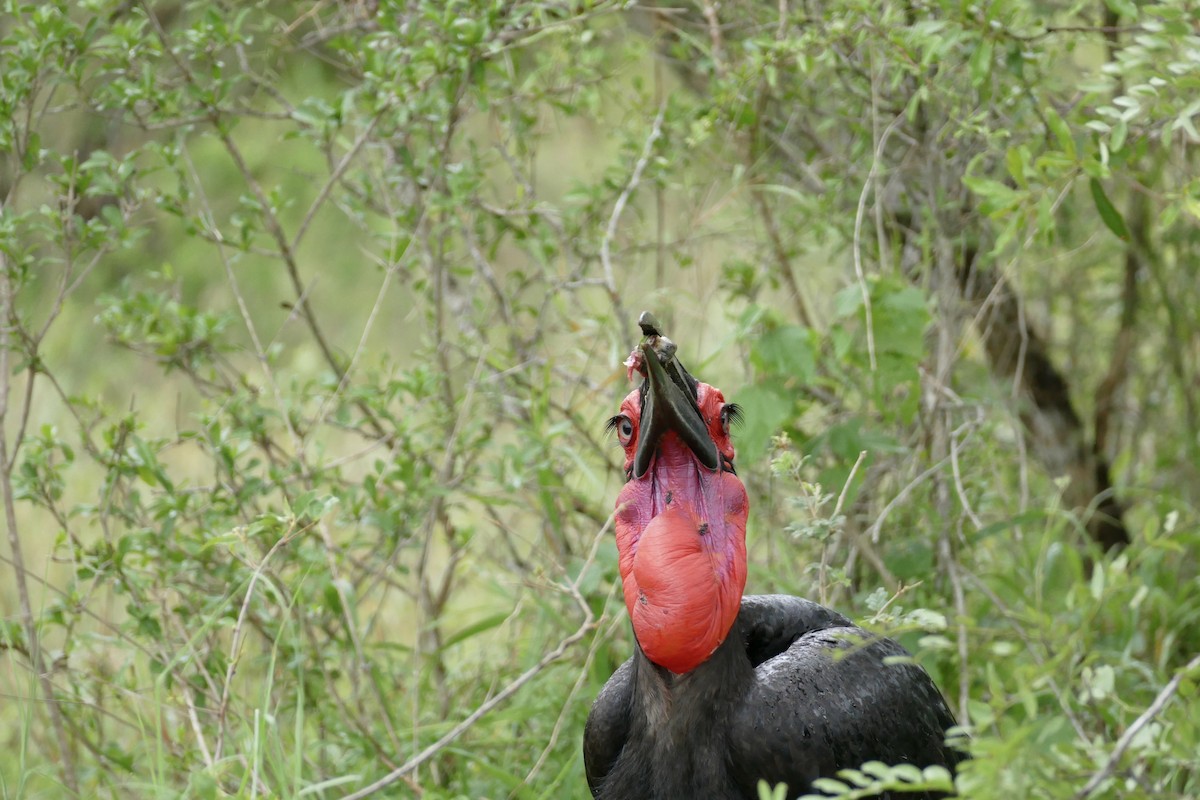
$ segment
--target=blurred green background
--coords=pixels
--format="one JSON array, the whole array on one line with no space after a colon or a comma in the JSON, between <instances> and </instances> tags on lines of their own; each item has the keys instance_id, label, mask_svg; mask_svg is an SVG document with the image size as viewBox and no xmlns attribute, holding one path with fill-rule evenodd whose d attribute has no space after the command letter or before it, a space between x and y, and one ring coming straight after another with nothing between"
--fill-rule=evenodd
<instances>
[{"instance_id":1,"label":"blurred green background","mask_svg":"<svg viewBox=\"0 0 1200 800\"><path fill-rule=\"evenodd\" d=\"M632 647L607 520L621 482L620 451L603 427L628 389L624 366L642 309L658 316L689 369L747 410L734 441L751 500L749 592L783 591L819 600L903 642L930 672L974 738L958 786L964 797L1194 797L1199 793L1197 475L1200 464L1200 176L1197 172L1200 13L1186 0L1159 2L564 2L10 2L0 14L0 486L8 530L0 555L0 797L345 797L384 778L377 795L437 798L585 798L580 738L590 701Z\"/></svg>"}]
</instances>

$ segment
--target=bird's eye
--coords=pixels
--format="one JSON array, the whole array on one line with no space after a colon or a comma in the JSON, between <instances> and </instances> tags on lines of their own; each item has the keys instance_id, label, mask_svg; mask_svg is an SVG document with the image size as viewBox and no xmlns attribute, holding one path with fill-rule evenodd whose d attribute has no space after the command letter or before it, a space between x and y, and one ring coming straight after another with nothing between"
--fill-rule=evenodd
<instances>
[{"instance_id":1,"label":"bird's eye","mask_svg":"<svg viewBox=\"0 0 1200 800\"><path fill-rule=\"evenodd\" d=\"M628 446L633 436L633 424L630 418L622 414L613 417L608 420L606 427L607 430L616 430L620 444L623 446Z\"/></svg>"},{"instance_id":2,"label":"bird's eye","mask_svg":"<svg viewBox=\"0 0 1200 800\"><path fill-rule=\"evenodd\" d=\"M628 446L633 435L633 426L631 420L627 417L621 417L618 421L616 426L619 440L623 446Z\"/></svg>"}]
</instances>

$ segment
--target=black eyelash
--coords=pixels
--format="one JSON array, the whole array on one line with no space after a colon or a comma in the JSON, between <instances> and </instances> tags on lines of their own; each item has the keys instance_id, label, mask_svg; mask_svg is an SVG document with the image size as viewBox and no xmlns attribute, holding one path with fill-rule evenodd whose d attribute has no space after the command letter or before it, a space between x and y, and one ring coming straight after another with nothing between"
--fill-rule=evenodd
<instances>
[{"instance_id":1,"label":"black eyelash","mask_svg":"<svg viewBox=\"0 0 1200 800\"><path fill-rule=\"evenodd\" d=\"M722 413L725 423L731 426L740 423L744 420L744 412L742 408L735 403L730 403L724 406Z\"/></svg>"},{"instance_id":2,"label":"black eyelash","mask_svg":"<svg viewBox=\"0 0 1200 800\"><path fill-rule=\"evenodd\" d=\"M623 416L619 415L616 415L607 420L604 430L606 434L615 430Z\"/></svg>"}]
</instances>

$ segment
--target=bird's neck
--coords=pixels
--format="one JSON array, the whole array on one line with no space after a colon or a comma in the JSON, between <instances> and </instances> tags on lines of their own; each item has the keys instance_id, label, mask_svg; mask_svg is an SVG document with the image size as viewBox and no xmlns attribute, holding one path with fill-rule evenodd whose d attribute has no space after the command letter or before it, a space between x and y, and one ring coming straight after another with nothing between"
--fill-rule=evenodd
<instances>
[{"instance_id":1,"label":"bird's neck","mask_svg":"<svg viewBox=\"0 0 1200 800\"><path fill-rule=\"evenodd\" d=\"M739 624L735 624L727 637L710 657L694 669L684 674L676 674L650 661L640 647L636 647L631 739L640 740L635 750L649 754L655 768L645 778L662 785L646 796L679 797L679 787L694 787L698 796L723 797L738 796L736 785L728 770L729 734L733 715L754 682L754 671L745 649Z\"/></svg>"},{"instance_id":2,"label":"bird's neck","mask_svg":"<svg viewBox=\"0 0 1200 800\"><path fill-rule=\"evenodd\" d=\"M654 724L668 728L678 727L694 739L697 727L712 727L714 713L721 714L734 710L754 681L754 668L747 654L740 625L736 623L710 657L688 672L677 674L652 662L639 645L635 652L638 690L635 694L645 716Z\"/></svg>"}]
</instances>

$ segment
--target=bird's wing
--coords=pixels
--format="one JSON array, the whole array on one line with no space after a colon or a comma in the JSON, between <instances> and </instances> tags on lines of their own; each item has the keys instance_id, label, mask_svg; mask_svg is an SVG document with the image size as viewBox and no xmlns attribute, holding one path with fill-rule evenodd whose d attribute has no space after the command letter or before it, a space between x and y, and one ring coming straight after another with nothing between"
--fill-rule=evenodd
<instances>
[{"instance_id":1,"label":"bird's wing","mask_svg":"<svg viewBox=\"0 0 1200 800\"><path fill-rule=\"evenodd\" d=\"M798 598L770 596L744 599L750 613L740 619L752 661L756 661L755 682L735 714L730 736L731 760L738 780L750 797L760 777L772 784L786 782L791 797L803 792L816 777L834 777L837 770L875 760L888 764L911 763L921 767L937 764L951 767L962 757L945 743L945 730L956 723L937 687L904 649L894 641L870 635L833 612Z\"/></svg>"},{"instance_id":2,"label":"bird's wing","mask_svg":"<svg viewBox=\"0 0 1200 800\"><path fill-rule=\"evenodd\" d=\"M803 635L817 631L838 627L847 627L853 625L849 619L819 604L802 598L789 595L753 595L743 597L738 617L738 621L749 656L755 667L784 652Z\"/></svg>"},{"instance_id":3,"label":"bird's wing","mask_svg":"<svg viewBox=\"0 0 1200 800\"><path fill-rule=\"evenodd\" d=\"M593 794L597 791L620 754L628 737L633 693L633 658L625 662L613 673L592 705L584 730L583 749L586 778Z\"/></svg>"}]
</instances>

